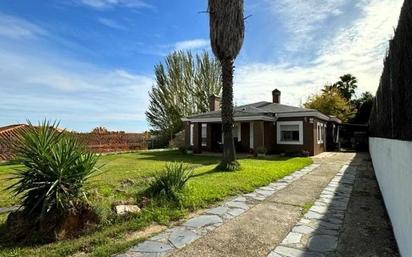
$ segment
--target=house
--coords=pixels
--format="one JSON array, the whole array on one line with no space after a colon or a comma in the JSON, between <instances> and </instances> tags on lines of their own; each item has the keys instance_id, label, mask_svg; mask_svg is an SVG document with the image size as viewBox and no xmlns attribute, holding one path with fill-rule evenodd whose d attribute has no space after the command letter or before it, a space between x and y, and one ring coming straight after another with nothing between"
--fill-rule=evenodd
<instances>
[{"instance_id":1,"label":"house","mask_svg":"<svg viewBox=\"0 0 412 257\"><path fill-rule=\"evenodd\" d=\"M326 115L316 110L284 105L280 103L281 92L276 89L272 92L272 102L267 102L263 101L236 107L234 109L234 120L233 135L237 152L252 153L256 153L258 148L263 147L270 153L301 153L306 150L310 155L316 155L325 151L328 145L337 145L339 138L339 125L342 122L337 118ZM210 96L210 111L205 113L196 114L182 119L185 124L185 145L192 148L194 152L199 153L204 151L211 152L217 152L222 151L222 133L220 103L220 98L216 96Z\"/></svg>"}]
</instances>

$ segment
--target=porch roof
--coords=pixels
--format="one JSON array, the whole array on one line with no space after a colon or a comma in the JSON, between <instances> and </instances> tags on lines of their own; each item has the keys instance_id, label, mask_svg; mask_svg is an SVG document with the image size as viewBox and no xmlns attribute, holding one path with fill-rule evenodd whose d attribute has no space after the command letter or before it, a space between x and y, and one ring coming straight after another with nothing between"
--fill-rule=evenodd
<instances>
[{"instance_id":1,"label":"porch roof","mask_svg":"<svg viewBox=\"0 0 412 257\"><path fill-rule=\"evenodd\" d=\"M330 120L330 117L316 110L303 108L268 102L259 102L240 106L234 108L234 121L252 121L256 120L273 121L280 117L316 117L323 120L328 121ZM182 119L183 121L198 122L221 122L221 111L211 111L213 112L208 112L192 115Z\"/></svg>"}]
</instances>

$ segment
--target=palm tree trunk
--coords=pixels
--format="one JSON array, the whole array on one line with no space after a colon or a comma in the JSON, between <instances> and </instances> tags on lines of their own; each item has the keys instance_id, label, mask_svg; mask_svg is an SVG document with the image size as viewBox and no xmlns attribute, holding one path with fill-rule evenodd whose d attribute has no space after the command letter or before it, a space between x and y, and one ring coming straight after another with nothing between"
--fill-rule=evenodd
<instances>
[{"instance_id":1,"label":"palm tree trunk","mask_svg":"<svg viewBox=\"0 0 412 257\"><path fill-rule=\"evenodd\" d=\"M233 59L226 58L221 61L222 69L222 109L221 113L222 117L222 127L224 139L223 152L223 158L220 166L225 169L230 166L234 165L236 160L235 148L234 143L232 132L233 124L234 123L233 118L233 77L234 63Z\"/></svg>"}]
</instances>

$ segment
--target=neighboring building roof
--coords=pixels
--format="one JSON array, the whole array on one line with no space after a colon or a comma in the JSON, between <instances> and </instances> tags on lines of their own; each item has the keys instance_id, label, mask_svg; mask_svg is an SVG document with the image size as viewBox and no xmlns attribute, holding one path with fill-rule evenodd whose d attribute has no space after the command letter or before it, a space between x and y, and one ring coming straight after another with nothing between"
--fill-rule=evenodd
<instances>
[{"instance_id":1,"label":"neighboring building roof","mask_svg":"<svg viewBox=\"0 0 412 257\"><path fill-rule=\"evenodd\" d=\"M316 117L320 119L328 121L332 118L318 111L313 109L309 109L286 105L262 101L246 105L239 106L234 108L234 120L238 121L257 120L274 121L278 118L283 117ZM183 121L200 122L221 122L221 111L212 111L189 116L183 119ZM336 122L340 123L335 120L331 120Z\"/></svg>"},{"instance_id":2,"label":"neighboring building roof","mask_svg":"<svg viewBox=\"0 0 412 257\"><path fill-rule=\"evenodd\" d=\"M3 126L5 127L0 127L0 133L5 133L9 131L10 131L26 126L25 124L12 124L14 125Z\"/></svg>"}]
</instances>

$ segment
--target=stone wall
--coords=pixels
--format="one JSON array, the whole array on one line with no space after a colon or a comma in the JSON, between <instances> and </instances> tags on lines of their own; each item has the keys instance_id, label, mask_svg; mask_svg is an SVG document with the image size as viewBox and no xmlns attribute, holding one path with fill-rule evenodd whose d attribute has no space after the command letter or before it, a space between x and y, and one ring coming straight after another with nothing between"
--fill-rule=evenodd
<instances>
[{"instance_id":1,"label":"stone wall","mask_svg":"<svg viewBox=\"0 0 412 257\"><path fill-rule=\"evenodd\" d=\"M380 83L373 106L369 124L370 130L369 146L372 159L378 181L393 228L400 252L402 256L412 256L412 246L411 242L412 230L412 202L410 198L412 194L412 105L412 11L412 0L405 0L394 38L390 42L388 53L384 63L384 67Z\"/></svg>"}]
</instances>

